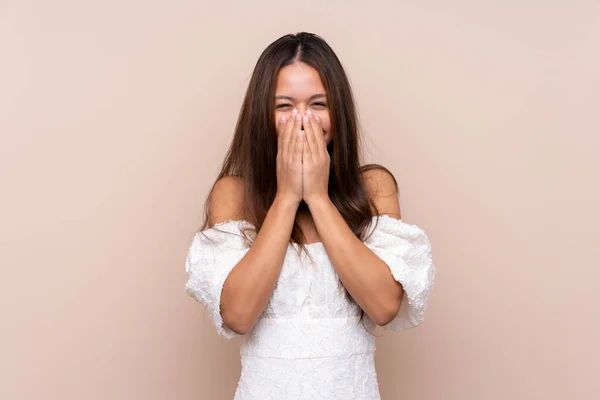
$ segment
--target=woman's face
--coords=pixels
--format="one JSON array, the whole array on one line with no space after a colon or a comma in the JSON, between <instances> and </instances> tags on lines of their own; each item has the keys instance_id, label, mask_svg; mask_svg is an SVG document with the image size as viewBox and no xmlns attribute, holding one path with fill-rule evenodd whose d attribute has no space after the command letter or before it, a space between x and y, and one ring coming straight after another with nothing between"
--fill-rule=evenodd
<instances>
[{"instance_id":1,"label":"woman's face","mask_svg":"<svg viewBox=\"0 0 600 400\"><path fill-rule=\"evenodd\" d=\"M275 94L275 125L277 126L282 116L284 115L289 117L295 108L304 116L308 110L320 118L326 144L330 142L332 137L329 110L326 93L318 72L313 68L301 62L296 62L281 69L278 76Z\"/></svg>"}]
</instances>

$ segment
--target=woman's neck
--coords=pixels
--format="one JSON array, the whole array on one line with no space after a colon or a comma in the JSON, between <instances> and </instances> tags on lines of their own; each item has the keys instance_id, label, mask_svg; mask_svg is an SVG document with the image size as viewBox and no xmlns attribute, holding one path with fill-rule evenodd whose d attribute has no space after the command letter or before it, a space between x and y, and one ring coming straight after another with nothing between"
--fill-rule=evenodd
<instances>
[{"instance_id":1,"label":"woman's neck","mask_svg":"<svg viewBox=\"0 0 600 400\"><path fill-rule=\"evenodd\" d=\"M311 216L310 211L307 204L306 204L303 199L300 203L296 213L296 215L302 219L312 219Z\"/></svg>"}]
</instances>

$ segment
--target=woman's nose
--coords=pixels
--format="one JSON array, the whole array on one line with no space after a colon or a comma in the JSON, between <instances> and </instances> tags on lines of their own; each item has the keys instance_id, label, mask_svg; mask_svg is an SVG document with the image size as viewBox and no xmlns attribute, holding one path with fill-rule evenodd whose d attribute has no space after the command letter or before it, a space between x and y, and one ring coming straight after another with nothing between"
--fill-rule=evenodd
<instances>
[{"instance_id":1,"label":"woman's nose","mask_svg":"<svg viewBox=\"0 0 600 400\"><path fill-rule=\"evenodd\" d=\"M302 116L304 116L305 115L307 110L306 106L302 105L299 105L295 107Z\"/></svg>"}]
</instances>

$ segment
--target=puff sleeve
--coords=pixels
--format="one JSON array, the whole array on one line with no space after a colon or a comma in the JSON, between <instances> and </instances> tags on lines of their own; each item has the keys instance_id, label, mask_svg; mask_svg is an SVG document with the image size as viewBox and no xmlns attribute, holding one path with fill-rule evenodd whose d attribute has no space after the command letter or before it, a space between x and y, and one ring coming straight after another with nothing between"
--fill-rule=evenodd
<instances>
[{"instance_id":1,"label":"puff sleeve","mask_svg":"<svg viewBox=\"0 0 600 400\"><path fill-rule=\"evenodd\" d=\"M222 291L226 279L235 266L249 250L249 246L245 242L240 229L246 225L251 226L248 222L242 220L238 221L231 220L216 224L212 227L196 234L193 239L188 251L185 268L189 276L188 280L185 286L185 292L203 305L210 315L211 320L220 336L229 339L241 336L224 325L220 308Z\"/></svg>"},{"instance_id":2,"label":"puff sleeve","mask_svg":"<svg viewBox=\"0 0 600 400\"><path fill-rule=\"evenodd\" d=\"M436 269L432 261L430 241L424 231L416 225L409 224L385 214L379 216L379 220L374 230L364 243L387 264L394 279L403 285L404 292L399 311L395 318L389 323L382 327L388 330L399 331L415 327L423 321L429 295L435 280ZM377 216L373 216L372 226L375 226Z\"/></svg>"}]
</instances>

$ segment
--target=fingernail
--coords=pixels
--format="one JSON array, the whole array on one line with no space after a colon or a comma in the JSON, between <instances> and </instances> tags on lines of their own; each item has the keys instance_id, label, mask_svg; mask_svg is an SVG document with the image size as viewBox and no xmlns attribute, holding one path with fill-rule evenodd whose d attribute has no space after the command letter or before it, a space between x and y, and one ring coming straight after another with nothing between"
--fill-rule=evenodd
<instances>
[{"instance_id":1,"label":"fingernail","mask_svg":"<svg viewBox=\"0 0 600 400\"><path fill-rule=\"evenodd\" d=\"M292 111L292 115L296 115L298 113L297 109L295 109Z\"/></svg>"},{"instance_id":2,"label":"fingernail","mask_svg":"<svg viewBox=\"0 0 600 400\"><path fill-rule=\"evenodd\" d=\"M309 115L311 115L313 113L309 110L307 110L306 114Z\"/></svg>"},{"instance_id":3,"label":"fingernail","mask_svg":"<svg viewBox=\"0 0 600 400\"><path fill-rule=\"evenodd\" d=\"M300 121L302 117L301 114L297 113L295 113L295 117L297 121Z\"/></svg>"},{"instance_id":4,"label":"fingernail","mask_svg":"<svg viewBox=\"0 0 600 400\"><path fill-rule=\"evenodd\" d=\"M305 115L303 118L305 123L308 123L309 122L309 118L308 115Z\"/></svg>"},{"instance_id":5,"label":"fingernail","mask_svg":"<svg viewBox=\"0 0 600 400\"><path fill-rule=\"evenodd\" d=\"M284 115L283 115L280 120L281 122L285 122L287 121L287 117Z\"/></svg>"},{"instance_id":6,"label":"fingernail","mask_svg":"<svg viewBox=\"0 0 600 400\"><path fill-rule=\"evenodd\" d=\"M316 120L319 121L320 121L320 117L317 115L315 115Z\"/></svg>"},{"instance_id":7,"label":"fingernail","mask_svg":"<svg viewBox=\"0 0 600 400\"><path fill-rule=\"evenodd\" d=\"M298 136L301 137L304 135L304 131L302 130L298 132Z\"/></svg>"}]
</instances>

